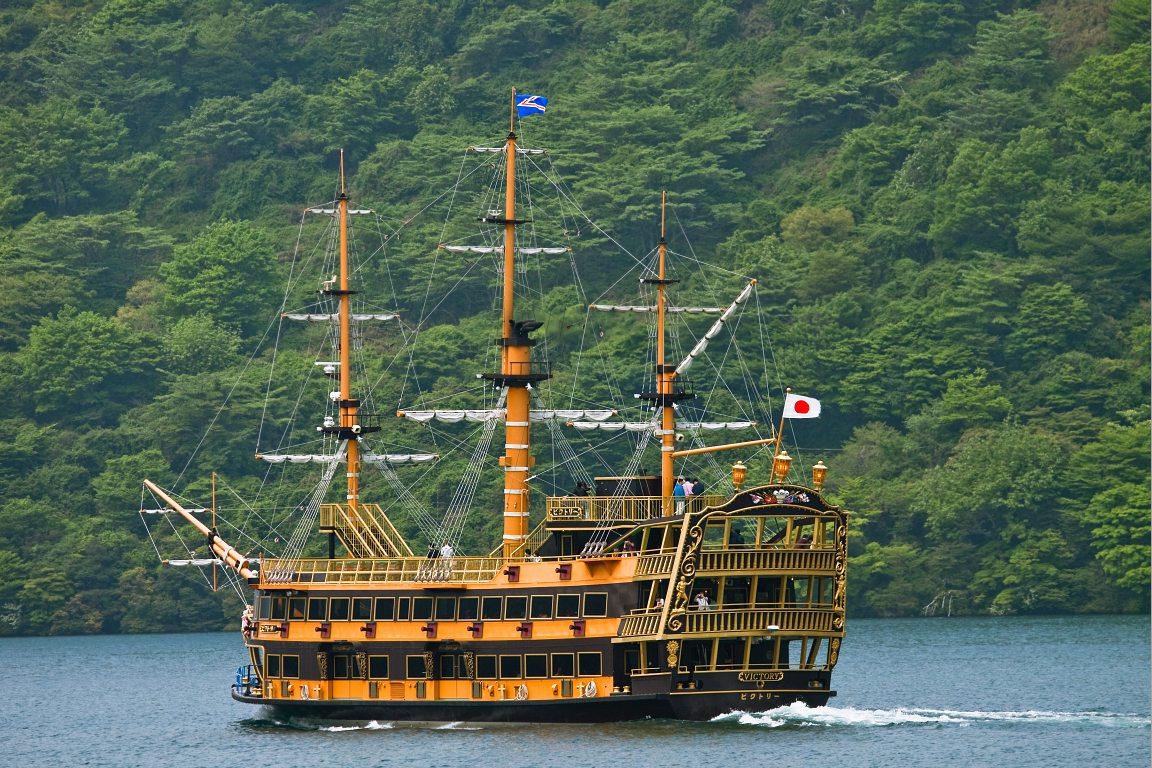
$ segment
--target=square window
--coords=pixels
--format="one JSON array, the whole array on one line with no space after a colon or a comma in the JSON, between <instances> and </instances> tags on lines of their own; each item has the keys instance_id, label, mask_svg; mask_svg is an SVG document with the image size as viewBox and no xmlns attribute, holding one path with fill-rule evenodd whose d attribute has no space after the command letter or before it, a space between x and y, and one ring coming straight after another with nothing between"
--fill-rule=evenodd
<instances>
[{"instance_id":1,"label":"square window","mask_svg":"<svg viewBox=\"0 0 1152 768\"><path fill-rule=\"evenodd\" d=\"M556 596L556 612L555 614L557 618L579 618L580 612L580 596L577 594L562 594Z\"/></svg>"},{"instance_id":2,"label":"square window","mask_svg":"<svg viewBox=\"0 0 1152 768\"><path fill-rule=\"evenodd\" d=\"M283 597L273 597L271 601L271 609L270 620L283 621L286 617L287 600Z\"/></svg>"},{"instance_id":3,"label":"square window","mask_svg":"<svg viewBox=\"0 0 1152 768\"><path fill-rule=\"evenodd\" d=\"M522 661L520 655L503 655L499 657L500 673L501 679L518 679L522 678Z\"/></svg>"},{"instance_id":4,"label":"square window","mask_svg":"<svg viewBox=\"0 0 1152 768\"><path fill-rule=\"evenodd\" d=\"M485 596L482 601L482 620L501 620L503 615L503 598L498 596Z\"/></svg>"},{"instance_id":5,"label":"square window","mask_svg":"<svg viewBox=\"0 0 1152 768\"><path fill-rule=\"evenodd\" d=\"M328 598L310 598L308 605L308 620L313 621L322 622L327 620L328 602Z\"/></svg>"},{"instance_id":6,"label":"square window","mask_svg":"<svg viewBox=\"0 0 1152 768\"><path fill-rule=\"evenodd\" d=\"M349 657L342 654L337 654L332 657L332 677L335 679L349 679Z\"/></svg>"},{"instance_id":7,"label":"square window","mask_svg":"<svg viewBox=\"0 0 1152 768\"><path fill-rule=\"evenodd\" d=\"M406 677L409 679L427 679L426 670L425 659L423 655L406 656Z\"/></svg>"},{"instance_id":8,"label":"square window","mask_svg":"<svg viewBox=\"0 0 1152 768\"><path fill-rule=\"evenodd\" d=\"M265 666L266 672L266 676L272 678L277 678L281 677L281 656L273 654L266 657L266 662Z\"/></svg>"},{"instance_id":9,"label":"square window","mask_svg":"<svg viewBox=\"0 0 1152 768\"><path fill-rule=\"evenodd\" d=\"M460 597L458 603L458 618L462 621L473 621L478 618L479 598L475 597Z\"/></svg>"},{"instance_id":10,"label":"square window","mask_svg":"<svg viewBox=\"0 0 1152 768\"><path fill-rule=\"evenodd\" d=\"M494 655L481 655L476 657L476 675L477 679L496 679L497 675L497 657Z\"/></svg>"},{"instance_id":11,"label":"square window","mask_svg":"<svg viewBox=\"0 0 1152 768\"><path fill-rule=\"evenodd\" d=\"M542 678L547 677L548 671L548 658L546 654L526 654L524 658L524 672L526 678Z\"/></svg>"},{"instance_id":12,"label":"square window","mask_svg":"<svg viewBox=\"0 0 1152 768\"><path fill-rule=\"evenodd\" d=\"M330 620L335 621L346 621L349 617L349 612L350 598L332 598L330 602Z\"/></svg>"},{"instance_id":13,"label":"square window","mask_svg":"<svg viewBox=\"0 0 1152 768\"><path fill-rule=\"evenodd\" d=\"M531 603L530 618L535 619L548 619L552 618L553 604L553 596L547 595L535 595L531 597Z\"/></svg>"},{"instance_id":14,"label":"square window","mask_svg":"<svg viewBox=\"0 0 1152 768\"><path fill-rule=\"evenodd\" d=\"M578 654L578 669L580 677L596 677L602 675L602 661L600 652L582 652Z\"/></svg>"},{"instance_id":15,"label":"square window","mask_svg":"<svg viewBox=\"0 0 1152 768\"><path fill-rule=\"evenodd\" d=\"M442 655L439 660L439 675L440 679L456 679L456 657L453 655Z\"/></svg>"},{"instance_id":16,"label":"square window","mask_svg":"<svg viewBox=\"0 0 1152 768\"><path fill-rule=\"evenodd\" d=\"M429 597L417 597L412 599L412 619L418 621L430 620L432 618L433 602L433 598Z\"/></svg>"},{"instance_id":17,"label":"square window","mask_svg":"<svg viewBox=\"0 0 1152 768\"><path fill-rule=\"evenodd\" d=\"M456 607L456 597L437 597L435 600L435 620L440 621L452 621L455 619Z\"/></svg>"},{"instance_id":18,"label":"square window","mask_svg":"<svg viewBox=\"0 0 1152 768\"><path fill-rule=\"evenodd\" d=\"M291 620L304 620L306 616L306 598L302 597L294 597L289 599L288 618Z\"/></svg>"},{"instance_id":19,"label":"square window","mask_svg":"<svg viewBox=\"0 0 1152 768\"><path fill-rule=\"evenodd\" d=\"M406 597L402 598L399 598L397 602L397 620L402 621L407 621L410 617L410 599Z\"/></svg>"},{"instance_id":20,"label":"square window","mask_svg":"<svg viewBox=\"0 0 1152 768\"><path fill-rule=\"evenodd\" d=\"M257 618L261 620L267 620L271 618L271 598L267 596L262 596L258 602Z\"/></svg>"},{"instance_id":21,"label":"square window","mask_svg":"<svg viewBox=\"0 0 1152 768\"><path fill-rule=\"evenodd\" d=\"M575 673L575 658L573 653L560 653L551 655L551 677L573 677Z\"/></svg>"},{"instance_id":22,"label":"square window","mask_svg":"<svg viewBox=\"0 0 1152 768\"><path fill-rule=\"evenodd\" d=\"M527 604L528 600L526 596L508 596L505 602L505 618L511 620L521 620L526 618L527 612Z\"/></svg>"},{"instance_id":23,"label":"square window","mask_svg":"<svg viewBox=\"0 0 1152 768\"><path fill-rule=\"evenodd\" d=\"M299 656L293 655L284 655L282 658L282 676L286 678L299 678Z\"/></svg>"},{"instance_id":24,"label":"square window","mask_svg":"<svg viewBox=\"0 0 1152 768\"><path fill-rule=\"evenodd\" d=\"M584 596L584 608L583 615L587 617L603 617L607 616L607 593L589 593Z\"/></svg>"}]
</instances>

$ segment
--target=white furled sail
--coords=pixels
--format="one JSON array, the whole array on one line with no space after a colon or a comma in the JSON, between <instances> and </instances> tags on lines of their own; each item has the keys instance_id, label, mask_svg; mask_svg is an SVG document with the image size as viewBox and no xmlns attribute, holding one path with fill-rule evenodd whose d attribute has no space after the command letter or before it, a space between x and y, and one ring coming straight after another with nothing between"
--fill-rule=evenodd
<instances>
[{"instance_id":1,"label":"white furled sail","mask_svg":"<svg viewBox=\"0 0 1152 768\"><path fill-rule=\"evenodd\" d=\"M306 313L284 313L282 317L292 320L310 322L325 322L337 320L340 315L333 313L314 314ZM399 317L398 313L382 313L374 314L353 314L349 316L352 321L362 322L372 320L381 321L390 321Z\"/></svg>"},{"instance_id":2,"label":"white furled sail","mask_svg":"<svg viewBox=\"0 0 1152 768\"><path fill-rule=\"evenodd\" d=\"M731 318L741 304L749 298L756 281L754 280L749 282L733 302L702 337L684 360L679 364L675 370L676 375L681 376L689 369L697 357L703 353L711 339L719 335L727 320Z\"/></svg>"},{"instance_id":3,"label":"white furled sail","mask_svg":"<svg viewBox=\"0 0 1152 768\"><path fill-rule=\"evenodd\" d=\"M376 463L385 463L394 465L431 462L439 459L439 454L385 454L367 453L360 456L361 462ZM326 454L258 454L257 458L272 464L292 463L290 464L307 463L327 464L342 458L341 456Z\"/></svg>"},{"instance_id":4,"label":"white furled sail","mask_svg":"<svg viewBox=\"0 0 1152 768\"><path fill-rule=\"evenodd\" d=\"M653 313L657 311L657 306L639 305L625 305L593 304L588 307L595 311L641 313ZM675 314L721 314L725 308L718 307L667 307L664 312Z\"/></svg>"},{"instance_id":5,"label":"white furled sail","mask_svg":"<svg viewBox=\"0 0 1152 768\"><path fill-rule=\"evenodd\" d=\"M461 421L480 422L505 419L505 409L452 410L439 409L441 410L401 410L396 413L400 417L423 423L435 420L448 423L456 423ZM616 411L608 409L586 410L535 409L530 411L530 420L538 422L554 419L568 421L579 419L587 419L598 422L605 421L615 415Z\"/></svg>"}]
</instances>

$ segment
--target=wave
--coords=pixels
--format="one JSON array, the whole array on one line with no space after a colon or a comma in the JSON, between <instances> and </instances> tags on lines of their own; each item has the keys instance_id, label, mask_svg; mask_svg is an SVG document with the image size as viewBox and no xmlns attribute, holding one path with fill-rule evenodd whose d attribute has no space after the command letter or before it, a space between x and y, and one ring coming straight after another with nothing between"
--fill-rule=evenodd
<instances>
[{"instance_id":1,"label":"wave","mask_svg":"<svg viewBox=\"0 0 1152 768\"><path fill-rule=\"evenodd\" d=\"M789 726L798 727L822 726L827 727L866 727L916 725L966 725L995 722L1022 723L1076 723L1109 727L1149 727L1150 717L1132 714L1087 711L1074 712L1029 710L1025 711L969 711L917 708L867 709L832 707L809 707L799 702L788 706L761 712L736 711L714 718L712 722L729 722L738 724L773 728Z\"/></svg>"},{"instance_id":2,"label":"wave","mask_svg":"<svg viewBox=\"0 0 1152 768\"><path fill-rule=\"evenodd\" d=\"M390 722L380 723L377 721L370 721L361 725L336 725L324 727L319 727L318 730L329 732L357 731L364 730L386 730L394 728L394 724Z\"/></svg>"}]
</instances>

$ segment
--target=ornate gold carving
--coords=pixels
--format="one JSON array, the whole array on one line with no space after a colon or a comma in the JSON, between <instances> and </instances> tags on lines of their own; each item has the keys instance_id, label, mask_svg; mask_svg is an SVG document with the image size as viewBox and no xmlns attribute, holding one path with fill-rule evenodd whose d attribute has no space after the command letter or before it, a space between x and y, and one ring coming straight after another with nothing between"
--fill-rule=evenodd
<instances>
[{"instance_id":1,"label":"ornate gold carving","mask_svg":"<svg viewBox=\"0 0 1152 768\"><path fill-rule=\"evenodd\" d=\"M423 653L425 665L425 677L428 681L434 679L434 654L430 651Z\"/></svg>"},{"instance_id":2,"label":"ornate gold carving","mask_svg":"<svg viewBox=\"0 0 1152 768\"><path fill-rule=\"evenodd\" d=\"M831 670L837 662L839 649L842 641L838 638L834 638L831 640L827 662L825 668L827 670Z\"/></svg>"},{"instance_id":3,"label":"ornate gold carving","mask_svg":"<svg viewBox=\"0 0 1152 768\"><path fill-rule=\"evenodd\" d=\"M475 675L475 652L467 652L463 654L463 660L466 672L466 679L474 679Z\"/></svg>"},{"instance_id":4,"label":"ornate gold carving","mask_svg":"<svg viewBox=\"0 0 1152 768\"><path fill-rule=\"evenodd\" d=\"M319 670L319 675L320 679L327 679L328 677L327 667L328 655L326 652L317 652L316 659Z\"/></svg>"},{"instance_id":5,"label":"ornate gold carving","mask_svg":"<svg viewBox=\"0 0 1152 768\"><path fill-rule=\"evenodd\" d=\"M677 669L679 660L680 641L676 640L669 640L666 647L667 651L668 668L673 669Z\"/></svg>"},{"instance_id":6,"label":"ornate gold carving","mask_svg":"<svg viewBox=\"0 0 1152 768\"><path fill-rule=\"evenodd\" d=\"M367 679L368 675L367 662L367 653L362 651L356 653L358 670L360 679Z\"/></svg>"}]
</instances>

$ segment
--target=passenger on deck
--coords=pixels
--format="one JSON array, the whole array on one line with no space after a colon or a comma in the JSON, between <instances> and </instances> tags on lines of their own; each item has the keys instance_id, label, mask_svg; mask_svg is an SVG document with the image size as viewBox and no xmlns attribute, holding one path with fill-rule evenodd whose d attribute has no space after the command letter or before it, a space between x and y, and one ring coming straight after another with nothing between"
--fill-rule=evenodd
<instances>
[{"instance_id":1,"label":"passenger on deck","mask_svg":"<svg viewBox=\"0 0 1152 768\"><path fill-rule=\"evenodd\" d=\"M624 542L622 549L622 556L625 557L635 556L635 546L632 541L629 540Z\"/></svg>"},{"instance_id":2,"label":"passenger on deck","mask_svg":"<svg viewBox=\"0 0 1152 768\"><path fill-rule=\"evenodd\" d=\"M578 497L586 497L590 495L591 488L585 481L578 481L571 495Z\"/></svg>"},{"instance_id":3,"label":"passenger on deck","mask_svg":"<svg viewBox=\"0 0 1152 768\"><path fill-rule=\"evenodd\" d=\"M678 478L672 492L675 506L675 514L682 515L685 507L686 495L683 478Z\"/></svg>"},{"instance_id":4,"label":"passenger on deck","mask_svg":"<svg viewBox=\"0 0 1152 768\"><path fill-rule=\"evenodd\" d=\"M709 598L705 592L702 591L696 594L695 600L697 604L697 609L703 611L709 610L710 608Z\"/></svg>"},{"instance_id":5,"label":"passenger on deck","mask_svg":"<svg viewBox=\"0 0 1152 768\"><path fill-rule=\"evenodd\" d=\"M255 626L253 606L247 604L241 616L242 633L245 638L251 637L254 632Z\"/></svg>"}]
</instances>

